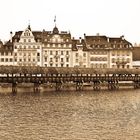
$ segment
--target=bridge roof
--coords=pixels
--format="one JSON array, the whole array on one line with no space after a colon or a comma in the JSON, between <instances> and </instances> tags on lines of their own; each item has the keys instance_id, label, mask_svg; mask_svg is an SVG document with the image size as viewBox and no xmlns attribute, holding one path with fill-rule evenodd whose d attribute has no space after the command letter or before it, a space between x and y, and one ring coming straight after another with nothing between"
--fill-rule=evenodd
<instances>
[{"instance_id":1,"label":"bridge roof","mask_svg":"<svg viewBox=\"0 0 140 140\"><path fill-rule=\"evenodd\" d=\"M75 68L70 67L66 68L67 67L42 67L26 66L0 66L0 74L21 74L19 73L24 74L140 74L140 69L108 69L110 68L105 69L101 69L87 68L83 68L73 67Z\"/></svg>"}]
</instances>

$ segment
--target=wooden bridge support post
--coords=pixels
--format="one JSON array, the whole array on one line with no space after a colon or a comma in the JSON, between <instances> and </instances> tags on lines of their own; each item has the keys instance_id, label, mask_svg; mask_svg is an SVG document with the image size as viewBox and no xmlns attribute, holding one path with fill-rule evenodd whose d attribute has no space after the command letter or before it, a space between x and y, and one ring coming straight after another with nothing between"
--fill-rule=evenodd
<instances>
[{"instance_id":1,"label":"wooden bridge support post","mask_svg":"<svg viewBox=\"0 0 140 140\"><path fill-rule=\"evenodd\" d=\"M40 83L34 83L34 93L40 92Z\"/></svg>"},{"instance_id":2,"label":"wooden bridge support post","mask_svg":"<svg viewBox=\"0 0 140 140\"><path fill-rule=\"evenodd\" d=\"M60 91L62 89L63 85L63 83L61 82L56 82L56 86L55 87L56 91Z\"/></svg>"},{"instance_id":3,"label":"wooden bridge support post","mask_svg":"<svg viewBox=\"0 0 140 140\"><path fill-rule=\"evenodd\" d=\"M83 90L83 82L76 82L76 91L79 91Z\"/></svg>"},{"instance_id":4,"label":"wooden bridge support post","mask_svg":"<svg viewBox=\"0 0 140 140\"><path fill-rule=\"evenodd\" d=\"M140 82L138 81L134 81L134 89L136 89L140 88Z\"/></svg>"},{"instance_id":5,"label":"wooden bridge support post","mask_svg":"<svg viewBox=\"0 0 140 140\"><path fill-rule=\"evenodd\" d=\"M15 94L17 93L17 84L18 83L14 82L12 84L12 93Z\"/></svg>"},{"instance_id":6,"label":"wooden bridge support post","mask_svg":"<svg viewBox=\"0 0 140 140\"><path fill-rule=\"evenodd\" d=\"M101 86L100 81L94 81L93 88L93 90L97 91L101 90Z\"/></svg>"},{"instance_id":7,"label":"wooden bridge support post","mask_svg":"<svg viewBox=\"0 0 140 140\"><path fill-rule=\"evenodd\" d=\"M108 81L108 89L111 90L115 90L119 88L119 86L118 81Z\"/></svg>"}]
</instances>

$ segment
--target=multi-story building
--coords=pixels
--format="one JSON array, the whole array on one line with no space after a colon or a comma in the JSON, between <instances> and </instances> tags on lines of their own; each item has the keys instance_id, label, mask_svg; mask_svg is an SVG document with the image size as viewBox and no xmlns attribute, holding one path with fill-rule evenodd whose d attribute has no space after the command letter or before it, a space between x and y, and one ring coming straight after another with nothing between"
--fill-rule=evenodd
<instances>
[{"instance_id":1,"label":"multi-story building","mask_svg":"<svg viewBox=\"0 0 140 140\"><path fill-rule=\"evenodd\" d=\"M42 36L43 39L42 40L43 45L42 48L42 66L57 67L72 67L72 43L71 34L69 32L63 31L59 32L58 28L55 26L53 29L53 31L43 31Z\"/></svg>"},{"instance_id":2,"label":"multi-story building","mask_svg":"<svg viewBox=\"0 0 140 140\"><path fill-rule=\"evenodd\" d=\"M10 41L6 42L3 46L3 44L0 40L0 65L13 65L13 43Z\"/></svg>"},{"instance_id":3,"label":"multi-story building","mask_svg":"<svg viewBox=\"0 0 140 140\"><path fill-rule=\"evenodd\" d=\"M72 53L72 61L73 65L71 66L76 67L89 67L88 64L88 52L85 44L83 39L81 39L81 36L79 39L75 39L73 38Z\"/></svg>"},{"instance_id":4,"label":"multi-story building","mask_svg":"<svg viewBox=\"0 0 140 140\"><path fill-rule=\"evenodd\" d=\"M104 36L100 36L98 33L96 36L88 36L84 35L84 39L88 52L89 59L88 62L89 63L88 65L89 67L98 68L132 68L132 52L133 48L131 43L126 40L125 40L123 36L116 38L112 38Z\"/></svg>"},{"instance_id":5,"label":"multi-story building","mask_svg":"<svg viewBox=\"0 0 140 140\"><path fill-rule=\"evenodd\" d=\"M52 31L32 31L30 25L23 31L17 31L13 37L12 32L11 33L11 37L8 42L4 44L0 41L0 64L3 65L29 66L33 66L56 67L87 67L98 68L132 68L132 53L133 47L131 43L125 40L123 36L116 38L109 37L105 36L102 36L98 34L94 36L87 36L85 33L83 38L76 39L72 38L70 33L65 31L59 31L55 24L55 26Z\"/></svg>"},{"instance_id":6,"label":"multi-story building","mask_svg":"<svg viewBox=\"0 0 140 140\"><path fill-rule=\"evenodd\" d=\"M86 36L84 33L84 41L88 51L88 66L94 68L109 68L109 50L108 46L107 37L105 36L100 36L99 34L95 36Z\"/></svg>"},{"instance_id":7,"label":"multi-story building","mask_svg":"<svg viewBox=\"0 0 140 140\"><path fill-rule=\"evenodd\" d=\"M121 37L117 38L109 38L110 54L109 52L110 57L109 55L110 59L110 64L109 62L110 66L108 67L113 68L132 68L132 52L133 48L131 42L130 44L127 40L126 41L122 35Z\"/></svg>"},{"instance_id":8,"label":"multi-story building","mask_svg":"<svg viewBox=\"0 0 140 140\"><path fill-rule=\"evenodd\" d=\"M13 43L14 49L13 53L14 65L23 66L42 66L42 32L34 31L32 32L30 25L24 31L20 31L16 32L12 39Z\"/></svg>"}]
</instances>

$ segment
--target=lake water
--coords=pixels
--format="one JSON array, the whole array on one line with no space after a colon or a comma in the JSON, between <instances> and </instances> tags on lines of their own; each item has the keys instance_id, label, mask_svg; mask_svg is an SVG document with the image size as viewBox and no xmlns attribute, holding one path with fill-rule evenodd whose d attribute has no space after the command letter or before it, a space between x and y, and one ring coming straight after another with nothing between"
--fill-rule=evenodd
<instances>
[{"instance_id":1,"label":"lake water","mask_svg":"<svg viewBox=\"0 0 140 140\"><path fill-rule=\"evenodd\" d=\"M99 92L95 91L71 91L55 92L53 91L43 92L36 94L27 90L17 93L17 95L11 95L10 93L6 93L2 92L0 95L0 140L140 140L140 90L128 89L113 91L103 90Z\"/></svg>"}]
</instances>

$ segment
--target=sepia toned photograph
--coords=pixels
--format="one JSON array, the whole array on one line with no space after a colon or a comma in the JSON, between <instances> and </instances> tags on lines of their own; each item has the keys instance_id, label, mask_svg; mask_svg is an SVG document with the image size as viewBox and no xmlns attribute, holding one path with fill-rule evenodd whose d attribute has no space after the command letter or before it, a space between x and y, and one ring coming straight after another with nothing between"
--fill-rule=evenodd
<instances>
[{"instance_id":1,"label":"sepia toned photograph","mask_svg":"<svg viewBox=\"0 0 140 140\"><path fill-rule=\"evenodd\" d=\"M140 18L140 0L1 0L0 15L1 19L0 24L0 140L140 140Z\"/></svg>"}]
</instances>

